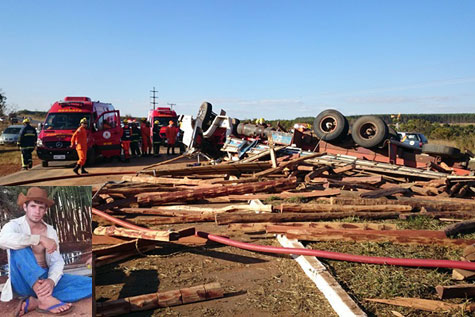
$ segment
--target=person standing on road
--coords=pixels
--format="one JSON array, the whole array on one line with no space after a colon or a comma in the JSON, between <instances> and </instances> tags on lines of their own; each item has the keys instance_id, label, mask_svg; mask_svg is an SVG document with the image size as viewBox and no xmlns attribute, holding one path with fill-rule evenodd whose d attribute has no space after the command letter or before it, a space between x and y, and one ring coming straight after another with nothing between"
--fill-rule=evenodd
<instances>
[{"instance_id":1,"label":"person standing on road","mask_svg":"<svg viewBox=\"0 0 475 317\"><path fill-rule=\"evenodd\" d=\"M174 122L171 120L170 120L166 130L167 144L167 155L171 154L170 153L170 148L172 149L172 153L174 156L175 152L175 143L178 131L177 127L175 127Z\"/></svg>"},{"instance_id":2,"label":"person standing on road","mask_svg":"<svg viewBox=\"0 0 475 317\"><path fill-rule=\"evenodd\" d=\"M27 118L23 120L24 127L21 129L18 141L17 143L21 150L22 168L25 170L32 167L33 164L32 159L32 153L36 145L37 139L37 133L35 128L30 125L30 120Z\"/></svg>"},{"instance_id":3,"label":"person standing on road","mask_svg":"<svg viewBox=\"0 0 475 317\"><path fill-rule=\"evenodd\" d=\"M153 130L153 146L154 156L157 157L160 155L160 142L161 144L160 130L159 121L157 120L154 121Z\"/></svg>"},{"instance_id":4,"label":"person standing on road","mask_svg":"<svg viewBox=\"0 0 475 317\"><path fill-rule=\"evenodd\" d=\"M142 156L147 156L147 153L150 154L151 147L150 136L150 128L151 127L147 126L147 122L145 118L142 118L141 128L142 144Z\"/></svg>"},{"instance_id":5,"label":"person standing on road","mask_svg":"<svg viewBox=\"0 0 475 317\"><path fill-rule=\"evenodd\" d=\"M128 123L128 120L125 120L123 121L124 125L121 138L121 142L124 153L125 162L129 162L130 161L129 156L129 150L131 141L132 133Z\"/></svg>"},{"instance_id":6,"label":"person standing on road","mask_svg":"<svg viewBox=\"0 0 475 317\"><path fill-rule=\"evenodd\" d=\"M87 119L83 117L80 121L80 125L78 129L74 133L71 139L71 147L76 149L79 158L76 165L73 170L79 176L79 168L81 168L81 174L85 174L89 173L83 168L86 162L87 154Z\"/></svg>"},{"instance_id":7,"label":"person standing on road","mask_svg":"<svg viewBox=\"0 0 475 317\"><path fill-rule=\"evenodd\" d=\"M132 122L131 125L131 134L132 132L131 139L131 144L130 146L131 150L131 154L135 157L141 156L139 144L141 136L141 132L139 128L138 127L138 123L134 122Z\"/></svg>"}]
</instances>

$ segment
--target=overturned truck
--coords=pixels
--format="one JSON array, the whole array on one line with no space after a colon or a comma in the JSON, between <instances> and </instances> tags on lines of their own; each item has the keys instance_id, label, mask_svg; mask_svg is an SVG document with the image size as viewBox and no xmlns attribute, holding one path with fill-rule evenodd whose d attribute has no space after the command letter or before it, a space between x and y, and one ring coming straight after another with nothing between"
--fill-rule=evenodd
<instances>
[{"instance_id":1,"label":"overturned truck","mask_svg":"<svg viewBox=\"0 0 475 317\"><path fill-rule=\"evenodd\" d=\"M457 148L435 144L424 144L421 148L400 142L398 133L377 116L363 116L357 119L351 126L345 116L337 110L330 109L322 111L314 120L312 130L294 129L290 132L260 124L243 123L238 119L227 116L225 111L221 110L219 114L214 113L211 104L203 101L196 118L186 115L180 117L181 128L184 132L183 141L189 154L198 151L215 158L225 155L232 160L239 160L248 155L258 154L271 148L289 154L307 152L325 152L336 157L386 163L397 165L460 175L470 175L468 168L468 163L473 154L467 151L463 153Z\"/></svg>"}]
</instances>

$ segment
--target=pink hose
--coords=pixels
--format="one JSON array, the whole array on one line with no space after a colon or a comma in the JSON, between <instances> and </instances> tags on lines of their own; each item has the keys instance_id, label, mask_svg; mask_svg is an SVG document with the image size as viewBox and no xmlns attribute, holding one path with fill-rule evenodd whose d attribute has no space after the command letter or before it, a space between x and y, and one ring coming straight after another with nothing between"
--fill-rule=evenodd
<instances>
[{"instance_id":1,"label":"pink hose","mask_svg":"<svg viewBox=\"0 0 475 317\"><path fill-rule=\"evenodd\" d=\"M448 260L418 259L393 258L389 257L379 257L355 255L350 254L318 250L295 248L289 248L268 246L264 246L241 242L235 241L230 239L215 235L197 231L194 235L217 242L243 249L260 252L283 254L293 254L320 257L329 259L346 261L363 263L392 265L416 267L455 268L469 270L475 270L475 262L456 261Z\"/></svg>"},{"instance_id":2,"label":"pink hose","mask_svg":"<svg viewBox=\"0 0 475 317\"><path fill-rule=\"evenodd\" d=\"M408 259L402 258L380 257L365 256L334 252L308 249L265 246L235 241L227 238L199 231L196 231L195 235L207 239L223 244L243 249L260 252L283 254L291 254L313 256L330 259L362 263L376 264L393 265L413 267L455 268L475 271L475 262L444 260L422 259ZM93 213L126 228L143 231L154 231L154 230L137 226L116 218L94 208L91 209Z\"/></svg>"}]
</instances>

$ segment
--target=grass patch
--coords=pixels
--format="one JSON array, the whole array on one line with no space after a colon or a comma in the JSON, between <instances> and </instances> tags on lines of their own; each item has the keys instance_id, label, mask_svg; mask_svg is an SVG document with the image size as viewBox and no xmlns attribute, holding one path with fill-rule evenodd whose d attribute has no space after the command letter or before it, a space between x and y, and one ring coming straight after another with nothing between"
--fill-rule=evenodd
<instances>
[{"instance_id":1,"label":"grass patch","mask_svg":"<svg viewBox=\"0 0 475 317\"><path fill-rule=\"evenodd\" d=\"M366 309L370 316L392 316L391 311L396 310L400 312L405 316L454 316L454 312L447 314L437 314L389 305L366 302L363 298L392 298L397 296L406 297L413 297L429 299L436 299L435 285L451 285L455 283L451 279L451 269L427 269L354 263L330 260L325 260L333 274L342 286ZM309 244L314 249L323 250L370 256L383 256L403 258L424 258L458 260L462 253L462 249L430 245L399 245L388 243L381 243L320 242ZM464 300L453 300L452 302L460 303Z\"/></svg>"}]
</instances>

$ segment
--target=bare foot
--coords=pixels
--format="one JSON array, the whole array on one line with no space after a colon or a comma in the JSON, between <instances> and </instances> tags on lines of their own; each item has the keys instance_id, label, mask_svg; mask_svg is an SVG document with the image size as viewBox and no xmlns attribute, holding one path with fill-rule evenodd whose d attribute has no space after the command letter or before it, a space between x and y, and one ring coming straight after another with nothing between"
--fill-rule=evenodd
<instances>
[{"instance_id":1,"label":"bare foot","mask_svg":"<svg viewBox=\"0 0 475 317\"><path fill-rule=\"evenodd\" d=\"M28 307L25 306L27 306L27 304L26 300L22 303L20 311L18 315L18 316L22 316L26 313L33 311L38 307L38 301L35 297L31 297L31 295L28 299ZM25 313L25 308L26 308L26 312Z\"/></svg>"},{"instance_id":2,"label":"bare foot","mask_svg":"<svg viewBox=\"0 0 475 317\"><path fill-rule=\"evenodd\" d=\"M46 297L42 297L38 299L38 308L42 310L47 310L52 313L60 313L70 309L72 305L71 303L63 303L63 304L49 310L48 309L53 306L57 305L61 303L62 302L52 296L48 296Z\"/></svg>"}]
</instances>

